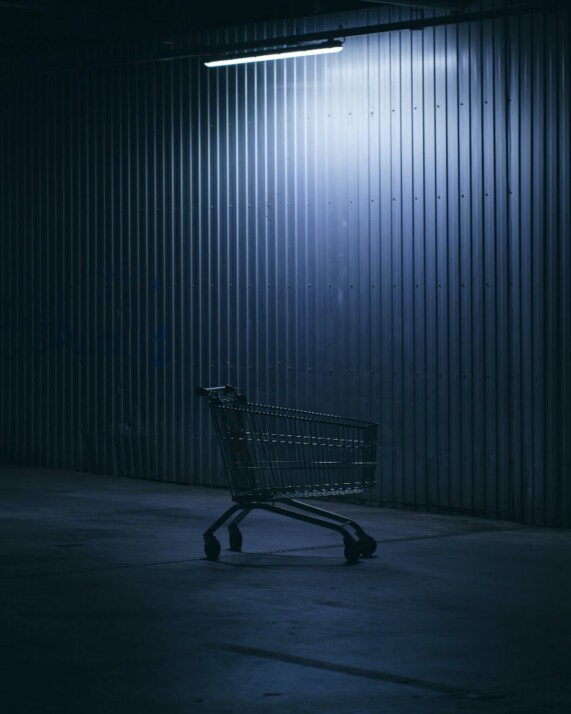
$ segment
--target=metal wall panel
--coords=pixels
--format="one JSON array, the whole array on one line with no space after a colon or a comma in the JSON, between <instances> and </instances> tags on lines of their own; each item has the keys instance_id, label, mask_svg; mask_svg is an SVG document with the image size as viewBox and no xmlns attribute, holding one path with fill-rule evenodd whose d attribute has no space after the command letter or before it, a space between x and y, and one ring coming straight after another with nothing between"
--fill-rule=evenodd
<instances>
[{"instance_id":1,"label":"metal wall panel","mask_svg":"<svg viewBox=\"0 0 571 714\"><path fill-rule=\"evenodd\" d=\"M244 387L250 399L377 420L381 426L377 502L402 507L470 513L540 524L571 525L569 446L570 412L569 23L565 13L527 16L351 38L340 55L211 71L193 57L158 63L113 64L114 51L88 57L63 72L0 80L1 371L0 458L4 461L210 485L225 482L205 407L192 393L197 384L234 383ZM362 12L244 28L193 39L218 43L406 19L411 10L376 8Z\"/></svg>"}]
</instances>

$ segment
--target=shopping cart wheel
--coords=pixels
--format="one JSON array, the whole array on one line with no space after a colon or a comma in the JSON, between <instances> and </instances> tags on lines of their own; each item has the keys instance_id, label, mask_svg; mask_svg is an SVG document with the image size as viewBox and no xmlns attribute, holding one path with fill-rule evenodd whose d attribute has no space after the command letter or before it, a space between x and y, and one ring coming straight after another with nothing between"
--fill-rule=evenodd
<instances>
[{"instance_id":1,"label":"shopping cart wheel","mask_svg":"<svg viewBox=\"0 0 571 714\"><path fill-rule=\"evenodd\" d=\"M377 546L375 539L370 536L366 534L362 534L358 539L358 543L360 554L366 557L372 556L376 550Z\"/></svg>"},{"instance_id":2,"label":"shopping cart wheel","mask_svg":"<svg viewBox=\"0 0 571 714\"><path fill-rule=\"evenodd\" d=\"M241 532L238 526L234 524L228 525L229 536L230 550L235 551L240 551L242 546L242 541L243 541Z\"/></svg>"},{"instance_id":3,"label":"shopping cart wheel","mask_svg":"<svg viewBox=\"0 0 571 714\"><path fill-rule=\"evenodd\" d=\"M219 540L213 535L205 537L204 544L204 549L206 556L208 560L217 560L221 551L221 546Z\"/></svg>"},{"instance_id":4,"label":"shopping cart wheel","mask_svg":"<svg viewBox=\"0 0 571 714\"><path fill-rule=\"evenodd\" d=\"M353 564L358 562L361 551L358 543L352 539L346 538L344 541L344 554L346 559L348 563Z\"/></svg>"}]
</instances>

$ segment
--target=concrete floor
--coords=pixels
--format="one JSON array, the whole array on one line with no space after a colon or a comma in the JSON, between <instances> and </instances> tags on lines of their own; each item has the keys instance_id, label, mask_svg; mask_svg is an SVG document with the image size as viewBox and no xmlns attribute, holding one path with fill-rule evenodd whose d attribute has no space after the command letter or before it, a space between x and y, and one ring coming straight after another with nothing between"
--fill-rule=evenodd
<instances>
[{"instance_id":1,"label":"concrete floor","mask_svg":"<svg viewBox=\"0 0 571 714\"><path fill-rule=\"evenodd\" d=\"M219 532L224 547L219 562L204 560L201 532L231 503L226 491L79 474L1 467L0 472L0 651L0 710L2 714L59 713L90 714L240 712L417 713L571 714L571 532L524 527L515 524L412 513L336 504L331 507L356 518L380 542L375 557L347 566L338 534L264 513L254 513L243 523L244 553L227 552L226 532Z\"/></svg>"}]
</instances>

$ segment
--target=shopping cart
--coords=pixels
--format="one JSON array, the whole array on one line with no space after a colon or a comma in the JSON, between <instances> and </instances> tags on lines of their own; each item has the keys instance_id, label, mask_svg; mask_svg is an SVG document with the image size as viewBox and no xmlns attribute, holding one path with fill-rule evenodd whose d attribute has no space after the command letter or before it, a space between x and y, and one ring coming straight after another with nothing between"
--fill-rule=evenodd
<instances>
[{"instance_id":1,"label":"shopping cart","mask_svg":"<svg viewBox=\"0 0 571 714\"><path fill-rule=\"evenodd\" d=\"M239 389L229 386L198 389L197 394L209 397L209 407L221 449L234 504L204 532L204 548L208 560L217 560L222 548L214 532L234 515L228 527L231 550L240 552L243 538L238 525L253 509L261 509L339 532L343 536L345 558L350 563L356 563L360 556L371 556L376 550L376 541L364 531L358 523L343 516L303 502L296 499L355 494L373 486L375 480L378 424L288 408L249 403ZM354 529L356 537L350 534L348 527Z\"/></svg>"}]
</instances>

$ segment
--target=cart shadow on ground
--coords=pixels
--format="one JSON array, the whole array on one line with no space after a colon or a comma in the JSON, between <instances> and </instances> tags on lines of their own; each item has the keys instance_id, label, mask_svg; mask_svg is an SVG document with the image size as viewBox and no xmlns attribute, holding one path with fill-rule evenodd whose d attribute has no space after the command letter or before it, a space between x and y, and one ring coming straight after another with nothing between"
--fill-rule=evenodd
<instances>
[{"instance_id":1,"label":"cart shadow on ground","mask_svg":"<svg viewBox=\"0 0 571 714\"><path fill-rule=\"evenodd\" d=\"M200 560L219 566L227 566L245 568L306 568L327 567L354 568L360 566L364 567L368 563L380 560L378 556L374 555L361 559L355 563L349 563L344 559L342 547L336 546L314 546L284 550L259 552L254 551L248 552L223 551L218 560L212 561L205 557ZM330 554L316 553L324 550L338 551Z\"/></svg>"}]
</instances>

